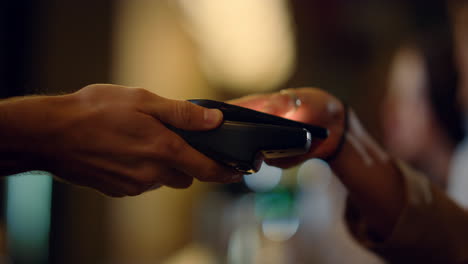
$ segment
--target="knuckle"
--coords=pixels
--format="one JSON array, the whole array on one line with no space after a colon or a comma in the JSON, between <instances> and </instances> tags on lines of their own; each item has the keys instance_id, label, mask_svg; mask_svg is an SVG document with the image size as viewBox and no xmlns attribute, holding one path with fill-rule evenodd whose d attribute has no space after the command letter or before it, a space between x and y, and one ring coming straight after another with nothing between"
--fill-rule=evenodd
<instances>
[{"instance_id":1,"label":"knuckle","mask_svg":"<svg viewBox=\"0 0 468 264\"><path fill-rule=\"evenodd\" d=\"M149 189L154 186L157 180L157 172L156 167L149 164L143 164L136 167L130 171L127 171L127 173L121 174L120 179L122 180L120 186L121 192L128 196L136 196L141 194Z\"/></svg>"},{"instance_id":2,"label":"knuckle","mask_svg":"<svg viewBox=\"0 0 468 264\"><path fill-rule=\"evenodd\" d=\"M203 170L201 170L197 177L200 181L207 182L219 182L224 176L221 170L215 165L208 165L210 166L206 166Z\"/></svg>"},{"instance_id":3,"label":"knuckle","mask_svg":"<svg viewBox=\"0 0 468 264\"><path fill-rule=\"evenodd\" d=\"M146 191L146 187L145 189L142 185L134 184L136 185L131 185L127 187L126 194L129 196L136 196L141 194Z\"/></svg>"},{"instance_id":4,"label":"knuckle","mask_svg":"<svg viewBox=\"0 0 468 264\"><path fill-rule=\"evenodd\" d=\"M176 137L165 137L166 140L162 141L159 145L159 152L165 157L161 157L165 159L176 156L183 152L183 151L186 147L186 143L181 139Z\"/></svg>"},{"instance_id":5,"label":"knuckle","mask_svg":"<svg viewBox=\"0 0 468 264\"><path fill-rule=\"evenodd\" d=\"M160 144L162 143L149 143L148 145L144 147L144 150L142 150L142 157L157 162L167 159L168 155L166 152L165 147Z\"/></svg>"},{"instance_id":6,"label":"knuckle","mask_svg":"<svg viewBox=\"0 0 468 264\"><path fill-rule=\"evenodd\" d=\"M202 182L209 182L209 177L203 172L205 171L200 171L195 174L189 174L198 180Z\"/></svg>"},{"instance_id":7,"label":"knuckle","mask_svg":"<svg viewBox=\"0 0 468 264\"><path fill-rule=\"evenodd\" d=\"M93 93L100 92L108 88L108 85L102 84L91 84L82 88L81 91Z\"/></svg>"},{"instance_id":8,"label":"knuckle","mask_svg":"<svg viewBox=\"0 0 468 264\"><path fill-rule=\"evenodd\" d=\"M89 84L82 88L82 90L89 90L96 89L102 86L102 84Z\"/></svg>"},{"instance_id":9,"label":"knuckle","mask_svg":"<svg viewBox=\"0 0 468 264\"><path fill-rule=\"evenodd\" d=\"M137 169L136 174L137 174L135 178L137 184L145 186L151 186L155 184L157 180L158 176L156 167L152 165L145 165Z\"/></svg>"},{"instance_id":10,"label":"knuckle","mask_svg":"<svg viewBox=\"0 0 468 264\"><path fill-rule=\"evenodd\" d=\"M169 185L170 187L178 189L185 189L191 186L193 182L193 178L189 177L181 179L176 182Z\"/></svg>"},{"instance_id":11,"label":"knuckle","mask_svg":"<svg viewBox=\"0 0 468 264\"><path fill-rule=\"evenodd\" d=\"M108 190L100 190L100 192L106 196L107 196L115 198L120 198L125 196L125 195L119 192Z\"/></svg>"},{"instance_id":12,"label":"knuckle","mask_svg":"<svg viewBox=\"0 0 468 264\"><path fill-rule=\"evenodd\" d=\"M93 90L96 86L96 84L90 84L88 85L87 85L80 89L78 92L84 92L89 90Z\"/></svg>"},{"instance_id":13,"label":"knuckle","mask_svg":"<svg viewBox=\"0 0 468 264\"><path fill-rule=\"evenodd\" d=\"M181 152L186 148L186 144L184 140L176 136L169 130L161 130L156 137L147 140L140 148L141 155L145 158L149 160L158 161L167 161L174 160L174 157Z\"/></svg>"},{"instance_id":14,"label":"knuckle","mask_svg":"<svg viewBox=\"0 0 468 264\"><path fill-rule=\"evenodd\" d=\"M96 92L97 88L98 90L99 85L95 84L91 84L82 88L77 91L76 91L75 95L80 96L78 97L86 99L89 97L93 97Z\"/></svg>"},{"instance_id":15,"label":"knuckle","mask_svg":"<svg viewBox=\"0 0 468 264\"><path fill-rule=\"evenodd\" d=\"M183 181L181 185L179 185L180 190L181 189L184 189L190 187L193 183L193 178L188 178L187 180Z\"/></svg>"},{"instance_id":16,"label":"knuckle","mask_svg":"<svg viewBox=\"0 0 468 264\"><path fill-rule=\"evenodd\" d=\"M132 97L134 101L136 104L140 104L143 102L147 101L151 94L149 91L143 88L131 88Z\"/></svg>"},{"instance_id":17,"label":"knuckle","mask_svg":"<svg viewBox=\"0 0 468 264\"><path fill-rule=\"evenodd\" d=\"M201 173L196 176L196 177L199 181L204 182L211 182L211 181L209 176L203 173Z\"/></svg>"},{"instance_id":18,"label":"knuckle","mask_svg":"<svg viewBox=\"0 0 468 264\"><path fill-rule=\"evenodd\" d=\"M197 172L194 176L196 178L200 181L205 182L212 182L213 180L213 175L212 177L213 172L211 168L213 167L208 165L206 166L205 166Z\"/></svg>"},{"instance_id":19,"label":"knuckle","mask_svg":"<svg viewBox=\"0 0 468 264\"><path fill-rule=\"evenodd\" d=\"M131 90L134 94L135 95L139 97L146 98L149 96L150 96L150 92L147 90L143 88L137 87L136 88L132 88Z\"/></svg>"},{"instance_id":20,"label":"knuckle","mask_svg":"<svg viewBox=\"0 0 468 264\"><path fill-rule=\"evenodd\" d=\"M191 124L193 121L192 115L193 111L192 104L186 101L176 101L174 108L175 117L180 123L187 124Z\"/></svg>"}]
</instances>

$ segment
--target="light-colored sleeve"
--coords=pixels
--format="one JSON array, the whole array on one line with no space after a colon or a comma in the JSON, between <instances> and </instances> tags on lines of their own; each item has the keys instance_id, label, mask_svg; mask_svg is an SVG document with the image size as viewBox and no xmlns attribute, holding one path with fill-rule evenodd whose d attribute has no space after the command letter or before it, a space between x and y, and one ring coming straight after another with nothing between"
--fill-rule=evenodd
<instances>
[{"instance_id":1,"label":"light-colored sleeve","mask_svg":"<svg viewBox=\"0 0 468 264\"><path fill-rule=\"evenodd\" d=\"M398 166L404 175L407 198L407 203L391 235L385 241L379 241L366 226L365 220L361 217L355 207L349 201L346 214L348 227L355 238L361 243L391 263L468 263L468 212L458 206L443 192L433 185L422 175L399 162Z\"/></svg>"}]
</instances>

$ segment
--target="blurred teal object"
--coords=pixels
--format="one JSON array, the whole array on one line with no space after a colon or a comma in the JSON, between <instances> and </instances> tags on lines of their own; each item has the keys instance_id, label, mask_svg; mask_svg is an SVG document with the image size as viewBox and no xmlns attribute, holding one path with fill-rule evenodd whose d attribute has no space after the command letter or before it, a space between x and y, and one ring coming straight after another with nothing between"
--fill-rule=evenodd
<instances>
[{"instance_id":1,"label":"blurred teal object","mask_svg":"<svg viewBox=\"0 0 468 264\"><path fill-rule=\"evenodd\" d=\"M15 263L48 263L49 240L52 185L52 177L49 173L40 171L32 171L10 176L7 178L7 202L6 207L7 229L7 240L11 257Z\"/></svg>"},{"instance_id":2,"label":"blurred teal object","mask_svg":"<svg viewBox=\"0 0 468 264\"><path fill-rule=\"evenodd\" d=\"M288 218L296 214L295 201L296 199L294 190L282 186L274 189L268 192L260 193L256 193L255 205L255 209L257 217L261 219Z\"/></svg>"},{"instance_id":3,"label":"blurred teal object","mask_svg":"<svg viewBox=\"0 0 468 264\"><path fill-rule=\"evenodd\" d=\"M297 208L297 193L295 188L289 188L285 186L280 186L270 191L262 193L255 193L255 213L257 218L261 223L263 234L272 241L285 241L292 237L296 232L300 224L298 211Z\"/></svg>"}]
</instances>

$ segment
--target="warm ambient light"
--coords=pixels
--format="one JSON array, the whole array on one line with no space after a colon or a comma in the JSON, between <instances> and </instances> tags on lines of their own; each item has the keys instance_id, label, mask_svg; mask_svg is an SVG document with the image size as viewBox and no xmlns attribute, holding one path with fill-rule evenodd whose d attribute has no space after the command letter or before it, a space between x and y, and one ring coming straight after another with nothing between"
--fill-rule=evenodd
<instances>
[{"instance_id":1,"label":"warm ambient light","mask_svg":"<svg viewBox=\"0 0 468 264\"><path fill-rule=\"evenodd\" d=\"M185 12L190 30L200 49L200 61L208 78L237 93L249 93L267 91L276 88L289 77L294 63L294 44L287 5L287 1L281 0L219 0L215 1L203 0L196 1L188 0L180 0L182 8Z\"/></svg>"}]
</instances>

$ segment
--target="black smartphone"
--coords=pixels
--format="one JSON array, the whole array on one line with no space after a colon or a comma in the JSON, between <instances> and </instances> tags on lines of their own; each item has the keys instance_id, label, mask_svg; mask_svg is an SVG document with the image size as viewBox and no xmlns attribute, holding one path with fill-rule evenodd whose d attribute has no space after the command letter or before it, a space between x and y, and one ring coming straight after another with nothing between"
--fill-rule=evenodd
<instances>
[{"instance_id":1,"label":"black smartphone","mask_svg":"<svg viewBox=\"0 0 468 264\"><path fill-rule=\"evenodd\" d=\"M215 108L221 110L224 118L222 124L215 129L206 131L189 131L167 126L182 137L192 146L209 157L226 165L234 168L239 171L247 174L255 172L259 170L262 162L265 158L270 159L289 157L307 153L310 149L311 144L313 140L323 140L327 138L328 134L327 129L267 114L250 109L212 100L197 99L189 101L198 105L209 108Z\"/></svg>"}]
</instances>

